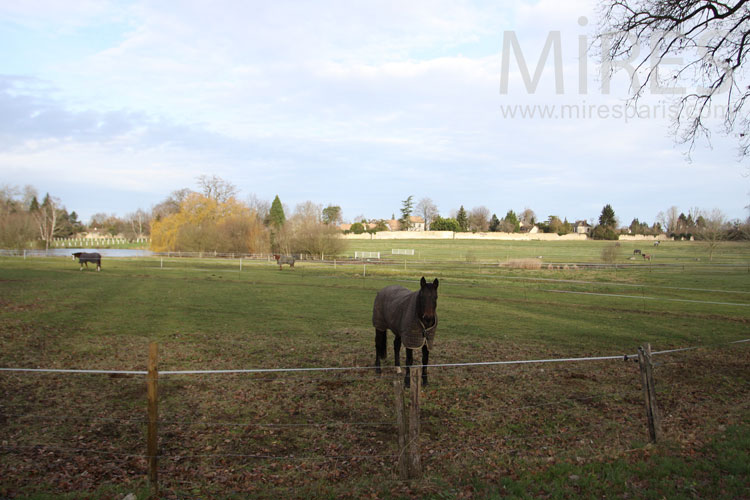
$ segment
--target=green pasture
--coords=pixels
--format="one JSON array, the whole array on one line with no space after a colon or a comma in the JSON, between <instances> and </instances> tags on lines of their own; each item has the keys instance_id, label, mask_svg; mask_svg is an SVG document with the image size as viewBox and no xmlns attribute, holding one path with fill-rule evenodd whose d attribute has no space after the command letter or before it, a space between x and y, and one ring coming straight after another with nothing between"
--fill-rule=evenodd
<instances>
[{"instance_id":1,"label":"green pasture","mask_svg":"<svg viewBox=\"0 0 750 500\"><path fill-rule=\"evenodd\" d=\"M455 498L548 497L552 498L626 496L681 498L685 496L736 498L746 495L750 388L748 344L727 344L750 337L750 248L746 245L722 244L710 265L700 243L667 242L655 249L652 264L627 260L636 244L621 244L623 267L515 269L501 265L511 259L535 257L561 264L602 262L600 242L350 242L350 250L390 252L391 248L416 248L415 257L396 256L387 263L298 262L294 270L261 260L157 258L105 259L100 273L63 258L0 258L0 367L145 370L148 342L159 342L161 371L252 368L372 367L375 343L370 313L375 292L390 283L417 289L419 277L440 278L437 344L431 364L633 354L646 341L656 350L700 346L704 348L662 357L656 373L665 415L665 442L647 446L637 365L623 361L431 370L422 411L425 480L406 484L396 481L391 460L360 458L395 453L393 431L365 423L393 421L391 380L368 371L301 374L172 376L160 380L161 452L193 458L160 461L166 497L320 497ZM137 377L0 373L0 445L0 497L49 498L53 496L119 498L129 490L144 495L143 429L136 420L144 410L143 380ZM390 344L386 366L393 364Z\"/></svg>"},{"instance_id":2,"label":"green pasture","mask_svg":"<svg viewBox=\"0 0 750 500\"><path fill-rule=\"evenodd\" d=\"M433 260L473 262L502 263L511 259L538 258L543 264L552 263L602 263L602 249L617 244L619 250L617 263L643 263L642 257L633 254L634 249L640 249L643 253L652 254L652 263L687 264L709 263L709 247L705 242L693 241L663 241L655 248L652 241L565 241L449 240L376 240L349 240L347 255L353 257L355 252L380 252L382 258L412 261L423 260ZM714 250L711 262L717 264L731 264L745 267L750 263L750 245L746 242L722 242ZM414 250L414 256L393 255L394 250Z\"/></svg>"}]
</instances>

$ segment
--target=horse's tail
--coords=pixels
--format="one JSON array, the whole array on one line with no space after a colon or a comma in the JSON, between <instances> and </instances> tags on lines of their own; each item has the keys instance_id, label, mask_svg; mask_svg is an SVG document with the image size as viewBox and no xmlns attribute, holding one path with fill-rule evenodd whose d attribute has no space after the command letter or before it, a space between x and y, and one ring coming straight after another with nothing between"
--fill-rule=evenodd
<instances>
[{"instance_id":1,"label":"horse's tail","mask_svg":"<svg viewBox=\"0 0 750 500\"><path fill-rule=\"evenodd\" d=\"M376 351L377 357L381 359L385 359L387 355L387 337L386 330L376 330Z\"/></svg>"}]
</instances>

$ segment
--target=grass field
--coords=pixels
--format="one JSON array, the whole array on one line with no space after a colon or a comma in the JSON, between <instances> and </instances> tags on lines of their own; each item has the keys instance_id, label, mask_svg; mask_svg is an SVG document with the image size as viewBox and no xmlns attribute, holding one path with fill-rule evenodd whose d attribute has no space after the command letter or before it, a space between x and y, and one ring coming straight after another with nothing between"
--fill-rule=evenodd
<instances>
[{"instance_id":1,"label":"grass field","mask_svg":"<svg viewBox=\"0 0 750 500\"><path fill-rule=\"evenodd\" d=\"M750 343L727 344L750 336L750 247L724 244L708 265L705 248L695 243L663 243L651 265L627 260L636 244L622 244L620 262L642 265L604 269L572 268L573 263L600 262L602 244L591 242L372 242L351 242L349 250L388 252L393 248L415 248L415 257L399 257L389 264L348 265L299 262L294 271L263 262L214 259L108 259L101 273L83 271L69 259L0 259L0 367L145 370L149 341L160 343L159 370L372 366L374 359L374 333L369 319L375 291L394 282L416 289L419 277L440 278L439 326L432 364L631 354L646 341L656 350L693 346L705 348L657 356L655 372L665 439L649 446L638 365L628 360L430 369L430 385L423 390L421 450L426 474L422 481L398 482L395 467L396 443L390 378L366 371L161 376L160 381L160 482L164 496L181 498L310 497L340 498L663 497L747 498L750 475ZM142 376L0 372L0 498L120 498L130 491L145 496L145 388ZM568 269L517 269L500 266L508 260L542 256L543 263L571 264Z\"/></svg>"}]
</instances>

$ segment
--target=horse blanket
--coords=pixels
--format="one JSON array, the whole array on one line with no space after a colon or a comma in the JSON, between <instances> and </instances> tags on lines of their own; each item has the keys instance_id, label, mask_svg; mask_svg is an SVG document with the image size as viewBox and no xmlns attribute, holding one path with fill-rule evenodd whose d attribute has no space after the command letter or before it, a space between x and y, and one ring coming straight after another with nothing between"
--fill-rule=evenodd
<instances>
[{"instance_id":1,"label":"horse blanket","mask_svg":"<svg viewBox=\"0 0 750 500\"><path fill-rule=\"evenodd\" d=\"M82 266L85 264L88 268L87 263L96 264L98 271L101 267L101 255L95 252L93 253L77 252L73 254L73 260L78 259L80 265Z\"/></svg>"},{"instance_id":2,"label":"horse blanket","mask_svg":"<svg viewBox=\"0 0 750 500\"><path fill-rule=\"evenodd\" d=\"M289 267L294 267L295 260L294 257L286 255L281 255L283 256L278 256L276 259L280 267L284 264L288 264L291 266Z\"/></svg>"},{"instance_id":3,"label":"horse blanket","mask_svg":"<svg viewBox=\"0 0 750 500\"><path fill-rule=\"evenodd\" d=\"M404 346L411 349L417 349L426 344L431 351L437 326L437 314L435 318L435 324L426 330L417 316L417 303L419 291L412 291L399 285L393 285L381 289L376 296L373 309L373 326L378 330L390 329L394 334L399 336Z\"/></svg>"}]
</instances>

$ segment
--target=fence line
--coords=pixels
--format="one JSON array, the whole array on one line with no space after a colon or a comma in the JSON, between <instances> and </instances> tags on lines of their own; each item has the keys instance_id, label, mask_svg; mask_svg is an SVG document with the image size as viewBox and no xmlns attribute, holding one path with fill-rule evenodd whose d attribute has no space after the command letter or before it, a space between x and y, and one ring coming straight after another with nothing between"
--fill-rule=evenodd
<instances>
[{"instance_id":1,"label":"fence line","mask_svg":"<svg viewBox=\"0 0 750 500\"><path fill-rule=\"evenodd\" d=\"M423 365L410 365L414 367L427 368L490 366L558 363L615 360L622 360L626 361L637 358L637 354L619 354L606 356L580 357L497 361L450 363L446 363ZM375 370L376 366L357 366L353 367L315 367L281 368L232 369L216 370L166 370L158 372L160 376L171 375L237 374L270 373L318 372L335 371L333 372ZM148 371L89 370L85 369L54 369L32 368L14 368L2 367L0 372L68 373L84 374L135 375L147 375ZM750 342L750 338L724 343L689 347L653 352L652 355L676 352Z\"/></svg>"},{"instance_id":2,"label":"fence line","mask_svg":"<svg viewBox=\"0 0 750 500\"><path fill-rule=\"evenodd\" d=\"M27 445L9 444L6 440L0 450L17 451L29 450L52 456L57 453L110 455L113 461L118 458L159 459L168 463L187 462L194 460L216 460L236 458L240 459L288 462L308 462L386 460L395 461L399 454L370 454L364 453L342 454L325 454L329 450L320 449L324 454L298 456L293 453L275 455L271 453L199 453L174 454L159 452L144 454L124 453L88 448L57 446L43 444ZM560 448L567 452L571 441L565 437L587 430L588 426L570 427L566 425L561 431L541 434L534 433L524 434L513 433L494 437L491 441L474 443L431 450L424 458L431 460L441 457L466 453L478 456L490 452L506 455L536 457L535 450L556 450ZM239 423L165 420L158 423L169 425L226 425L268 427L299 427L306 426L320 428L328 426L384 425L393 427L393 423L379 422L341 422L285 424ZM630 360L632 355L499 361L467 363L446 363L425 366L432 367L448 367L477 366L613 360ZM531 408L582 404L586 401L620 397L629 393L597 394L582 398L573 398L528 405L519 404L509 404L504 407L519 410ZM697 346L657 351L651 354L665 354L726 345L737 345L750 342L750 338L706 346ZM269 370L290 372L332 370L363 370L375 367L335 367L331 368L282 369L260 369L263 373ZM174 375L201 373L247 373L249 370L207 370L203 371L185 371L159 372L160 375L170 374ZM607 450L606 440L592 436L589 440L591 452ZM114 372L105 370L58 370L54 373L79 373L110 374ZM601 456L619 455L632 451L619 449L612 452L603 452ZM45 369L13 369L3 368L2 371L22 371L43 372ZM189 484L174 477L166 480L165 484ZM525 442L522 447L510 448L505 445L521 441ZM123 373L144 375L149 372L128 371ZM125 422L147 423L146 420L121 420ZM531 443L546 439L537 448ZM360 451L377 451L370 446ZM486 411L484 415L492 415L497 412ZM460 417L451 421L468 420ZM622 441L618 432L617 442ZM428 417L427 422L436 422ZM203 483L195 485L205 487ZM566 410L561 410L563 416Z\"/></svg>"}]
</instances>

